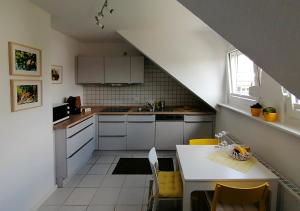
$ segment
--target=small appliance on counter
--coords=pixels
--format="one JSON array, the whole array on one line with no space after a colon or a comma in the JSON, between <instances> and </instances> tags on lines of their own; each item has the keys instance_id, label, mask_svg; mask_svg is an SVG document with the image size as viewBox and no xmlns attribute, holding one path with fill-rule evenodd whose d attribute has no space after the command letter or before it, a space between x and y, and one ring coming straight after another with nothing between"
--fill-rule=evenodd
<instances>
[{"instance_id":1,"label":"small appliance on counter","mask_svg":"<svg viewBox=\"0 0 300 211\"><path fill-rule=\"evenodd\" d=\"M53 124L55 124L63 121L70 118L70 108L68 103L61 103L57 104L53 104Z\"/></svg>"},{"instance_id":2,"label":"small appliance on counter","mask_svg":"<svg viewBox=\"0 0 300 211\"><path fill-rule=\"evenodd\" d=\"M81 113L81 103L80 96L75 97L71 96L67 99L67 103L69 104L70 108L70 114L77 114Z\"/></svg>"}]
</instances>

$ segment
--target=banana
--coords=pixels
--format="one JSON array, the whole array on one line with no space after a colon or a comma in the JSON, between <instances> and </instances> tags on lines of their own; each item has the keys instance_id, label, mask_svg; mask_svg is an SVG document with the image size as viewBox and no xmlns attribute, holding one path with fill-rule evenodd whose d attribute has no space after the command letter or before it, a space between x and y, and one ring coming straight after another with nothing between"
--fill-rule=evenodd
<instances>
[{"instance_id":1,"label":"banana","mask_svg":"<svg viewBox=\"0 0 300 211\"><path fill-rule=\"evenodd\" d=\"M244 155L249 154L247 153L251 150L250 149L249 147L243 147L239 145L237 145L234 147L234 151L242 155Z\"/></svg>"}]
</instances>

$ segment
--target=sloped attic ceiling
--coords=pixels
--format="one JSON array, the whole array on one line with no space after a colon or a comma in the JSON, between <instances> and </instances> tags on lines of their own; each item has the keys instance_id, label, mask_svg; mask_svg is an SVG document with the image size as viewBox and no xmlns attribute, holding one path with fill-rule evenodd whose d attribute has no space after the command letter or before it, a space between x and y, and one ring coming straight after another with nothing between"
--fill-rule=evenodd
<instances>
[{"instance_id":1,"label":"sloped attic ceiling","mask_svg":"<svg viewBox=\"0 0 300 211\"><path fill-rule=\"evenodd\" d=\"M291 92L300 98L300 0L290 0L286 1L278 0L258 0L244 1L228 0L224 1L220 0L178 0L217 32L248 56L266 72Z\"/></svg>"},{"instance_id":2,"label":"sloped attic ceiling","mask_svg":"<svg viewBox=\"0 0 300 211\"><path fill-rule=\"evenodd\" d=\"M81 41L86 42L123 42L122 36L133 45L199 97L213 107L223 100L224 90L225 57L228 45L228 43L178 2L174 0L125 0L110 0L109 2L115 10L115 14L111 16L106 15L103 21L105 27L103 31L96 26L94 18L98 8L103 4L104 0L66 0L62 1L58 0L31 0L36 4L48 12L52 15L52 27ZM116 31L121 35L117 37Z\"/></svg>"}]
</instances>

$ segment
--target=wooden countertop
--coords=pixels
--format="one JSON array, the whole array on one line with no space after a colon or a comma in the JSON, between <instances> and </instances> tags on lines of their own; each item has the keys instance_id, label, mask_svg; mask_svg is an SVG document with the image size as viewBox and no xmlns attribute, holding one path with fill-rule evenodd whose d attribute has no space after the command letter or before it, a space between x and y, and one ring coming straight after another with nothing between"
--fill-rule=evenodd
<instances>
[{"instance_id":1,"label":"wooden countertop","mask_svg":"<svg viewBox=\"0 0 300 211\"><path fill-rule=\"evenodd\" d=\"M153 112L147 111L138 111L138 107L130 107L129 111L125 112L103 112L102 110L106 108L112 106L94 106L96 107L91 107L93 111L89 112L83 112L80 114L71 115L70 118L60 123L55 124L52 129L64 129L69 128L93 116L94 115L146 115L165 114L169 114L188 115L215 115L215 111L204 111L197 108L189 107L176 107L168 108L168 111L157 111Z\"/></svg>"}]
</instances>

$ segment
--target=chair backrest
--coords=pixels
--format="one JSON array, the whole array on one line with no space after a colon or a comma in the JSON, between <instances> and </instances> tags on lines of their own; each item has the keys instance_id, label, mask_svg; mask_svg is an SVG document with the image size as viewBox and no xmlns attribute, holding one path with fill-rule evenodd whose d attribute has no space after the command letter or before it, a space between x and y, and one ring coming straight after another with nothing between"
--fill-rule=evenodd
<instances>
[{"instance_id":1,"label":"chair backrest","mask_svg":"<svg viewBox=\"0 0 300 211\"><path fill-rule=\"evenodd\" d=\"M190 139L189 141L189 145L217 145L219 144L219 140L217 139Z\"/></svg>"},{"instance_id":2,"label":"chair backrest","mask_svg":"<svg viewBox=\"0 0 300 211\"><path fill-rule=\"evenodd\" d=\"M157 155L155 147L154 148L153 146L149 152L148 157L150 164L152 172L153 178L154 178L155 190L156 194L160 193L159 192L159 188L158 173L159 167Z\"/></svg>"},{"instance_id":3,"label":"chair backrest","mask_svg":"<svg viewBox=\"0 0 300 211\"><path fill-rule=\"evenodd\" d=\"M216 208L218 203L234 205L245 205L257 203L259 207L258 211L266 211L266 205L269 192L269 183L265 183L259 186L248 188L244 188L232 187L220 184L216 184L216 186L212 203L211 210L212 211L216 211Z\"/></svg>"}]
</instances>

